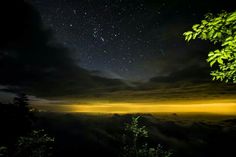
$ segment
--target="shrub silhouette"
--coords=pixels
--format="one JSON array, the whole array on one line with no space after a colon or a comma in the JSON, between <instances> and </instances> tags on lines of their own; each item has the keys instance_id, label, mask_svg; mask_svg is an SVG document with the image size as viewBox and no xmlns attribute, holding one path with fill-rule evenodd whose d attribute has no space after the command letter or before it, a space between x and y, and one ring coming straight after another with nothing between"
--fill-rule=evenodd
<instances>
[{"instance_id":1,"label":"shrub silhouette","mask_svg":"<svg viewBox=\"0 0 236 157\"><path fill-rule=\"evenodd\" d=\"M19 137L17 143L16 156L21 157L48 157L52 156L52 152L53 148L54 138L53 138L46 134L44 130L34 130L28 135L29 136Z\"/></svg>"},{"instance_id":2,"label":"shrub silhouette","mask_svg":"<svg viewBox=\"0 0 236 157\"><path fill-rule=\"evenodd\" d=\"M0 156L25 157L48 157L49 153L49 148L51 151L51 146L50 146L54 139L50 137L41 130L37 130L34 126L36 119L34 114L35 110L29 106L29 100L26 94L17 94L12 103L5 104L0 102L0 122L1 126L0 133Z\"/></svg>"},{"instance_id":3,"label":"shrub silhouette","mask_svg":"<svg viewBox=\"0 0 236 157\"><path fill-rule=\"evenodd\" d=\"M6 157L7 155L7 147L3 146L1 146L0 149L0 157Z\"/></svg>"},{"instance_id":4,"label":"shrub silhouette","mask_svg":"<svg viewBox=\"0 0 236 157\"><path fill-rule=\"evenodd\" d=\"M122 149L123 149L121 156L122 157L170 157L172 153L169 151L164 150L160 144L155 148L149 147L147 143L143 141L148 137L148 132L146 128L146 126L143 126L139 125L139 120L140 116L136 116L138 117L132 117L132 119L131 123L127 123L125 128L126 134L123 135L123 141L124 145Z\"/></svg>"}]
</instances>

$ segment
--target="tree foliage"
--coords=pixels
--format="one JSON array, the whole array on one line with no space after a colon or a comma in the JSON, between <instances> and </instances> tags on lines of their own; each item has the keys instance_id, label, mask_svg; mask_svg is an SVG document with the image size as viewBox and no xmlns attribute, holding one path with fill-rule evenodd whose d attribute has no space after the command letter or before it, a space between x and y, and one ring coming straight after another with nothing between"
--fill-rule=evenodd
<instances>
[{"instance_id":1,"label":"tree foliage","mask_svg":"<svg viewBox=\"0 0 236 157\"><path fill-rule=\"evenodd\" d=\"M39 157L47 157L51 156L54 139L45 133L44 130L40 130L35 127L36 118L35 113L37 111L30 107L29 100L26 94L19 93L14 99L12 103L5 104L0 102L0 122L1 126L0 133L0 157Z\"/></svg>"},{"instance_id":2,"label":"tree foliage","mask_svg":"<svg viewBox=\"0 0 236 157\"><path fill-rule=\"evenodd\" d=\"M217 49L209 52L207 61L210 65L212 67L216 68L216 70L212 70L211 74L213 78L213 80L217 80L236 83L236 11L234 12L229 13L225 11L222 11L222 12L216 15L214 15L211 13L206 14L204 19L202 20L200 24L196 24L192 26L192 30L188 31L183 34L185 36L185 40L188 41L196 39L208 40L212 43L221 45L220 49Z\"/></svg>"},{"instance_id":3,"label":"tree foliage","mask_svg":"<svg viewBox=\"0 0 236 157\"><path fill-rule=\"evenodd\" d=\"M126 124L126 129L125 127L126 134L124 134L124 138L123 140L124 144L123 151L121 156L124 157L169 157L173 154L169 151L164 150L162 146L160 144L156 147L155 148L151 147L150 148L146 142L144 142L144 139L148 137L148 131L146 127L139 124L139 120L140 116L136 116L138 117L132 117L132 121L130 123ZM132 138L129 141L128 137Z\"/></svg>"},{"instance_id":4,"label":"tree foliage","mask_svg":"<svg viewBox=\"0 0 236 157\"><path fill-rule=\"evenodd\" d=\"M48 157L52 156L53 145L54 143L54 138L51 137L47 134L46 134L44 130L33 130L30 135L26 136L19 137L17 143L17 147L16 156L21 157Z\"/></svg>"},{"instance_id":5,"label":"tree foliage","mask_svg":"<svg viewBox=\"0 0 236 157\"><path fill-rule=\"evenodd\" d=\"M6 157L7 155L7 147L3 146L0 146L0 157Z\"/></svg>"}]
</instances>

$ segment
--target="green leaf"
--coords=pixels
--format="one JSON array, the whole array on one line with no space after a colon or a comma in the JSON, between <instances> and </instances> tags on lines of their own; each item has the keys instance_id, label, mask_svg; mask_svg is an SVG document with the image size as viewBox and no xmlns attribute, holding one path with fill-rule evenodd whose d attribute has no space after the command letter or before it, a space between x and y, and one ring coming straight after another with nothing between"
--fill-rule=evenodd
<instances>
[{"instance_id":1,"label":"green leaf","mask_svg":"<svg viewBox=\"0 0 236 157\"><path fill-rule=\"evenodd\" d=\"M228 17L226 21L228 22L235 21L236 19L236 12L233 13Z\"/></svg>"},{"instance_id":2,"label":"green leaf","mask_svg":"<svg viewBox=\"0 0 236 157\"><path fill-rule=\"evenodd\" d=\"M192 37L192 34L188 35L187 41L190 41Z\"/></svg>"},{"instance_id":3,"label":"green leaf","mask_svg":"<svg viewBox=\"0 0 236 157\"><path fill-rule=\"evenodd\" d=\"M207 35L204 31L202 34L202 39L207 39Z\"/></svg>"},{"instance_id":4,"label":"green leaf","mask_svg":"<svg viewBox=\"0 0 236 157\"><path fill-rule=\"evenodd\" d=\"M218 58L217 61L219 64L223 64L223 60L220 58Z\"/></svg>"},{"instance_id":5,"label":"green leaf","mask_svg":"<svg viewBox=\"0 0 236 157\"><path fill-rule=\"evenodd\" d=\"M185 32L184 35L185 36L187 36L193 33L192 31L187 31L189 32Z\"/></svg>"},{"instance_id":6,"label":"green leaf","mask_svg":"<svg viewBox=\"0 0 236 157\"><path fill-rule=\"evenodd\" d=\"M216 61L215 59L214 61L210 62L210 67L212 67Z\"/></svg>"},{"instance_id":7,"label":"green leaf","mask_svg":"<svg viewBox=\"0 0 236 157\"><path fill-rule=\"evenodd\" d=\"M196 33L194 33L192 38L195 39L196 39L196 38L198 34Z\"/></svg>"},{"instance_id":8,"label":"green leaf","mask_svg":"<svg viewBox=\"0 0 236 157\"><path fill-rule=\"evenodd\" d=\"M211 51L210 53L209 51L208 57L210 57L214 55L215 53Z\"/></svg>"},{"instance_id":9,"label":"green leaf","mask_svg":"<svg viewBox=\"0 0 236 157\"><path fill-rule=\"evenodd\" d=\"M204 25L208 23L206 20L202 20L201 23Z\"/></svg>"},{"instance_id":10,"label":"green leaf","mask_svg":"<svg viewBox=\"0 0 236 157\"><path fill-rule=\"evenodd\" d=\"M192 29L195 31L198 31L198 26L199 28L200 24L197 24L193 25Z\"/></svg>"},{"instance_id":11,"label":"green leaf","mask_svg":"<svg viewBox=\"0 0 236 157\"><path fill-rule=\"evenodd\" d=\"M220 32L218 32L217 35L218 38L221 38L222 37L222 33Z\"/></svg>"}]
</instances>

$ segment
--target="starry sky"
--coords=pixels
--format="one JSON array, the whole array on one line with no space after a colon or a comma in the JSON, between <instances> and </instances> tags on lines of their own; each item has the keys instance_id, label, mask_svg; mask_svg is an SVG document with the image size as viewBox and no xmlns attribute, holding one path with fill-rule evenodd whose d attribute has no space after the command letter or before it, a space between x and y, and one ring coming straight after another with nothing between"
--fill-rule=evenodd
<instances>
[{"instance_id":1,"label":"starry sky","mask_svg":"<svg viewBox=\"0 0 236 157\"><path fill-rule=\"evenodd\" d=\"M235 10L232 0L223 2L219 0L205 2L205 0L200 0L196 1L190 0L113 0L26 0L14 2L14 5L10 2L0 5L0 18L2 22L0 45L0 91L9 92L16 92L23 91L32 95L42 97L54 97L86 95L92 95L95 97L101 93L105 93L109 96L112 92L117 93L118 96L128 90L136 97L135 91L140 91L145 98L147 91L143 92L142 89L157 89L160 96L162 84L167 84L170 86L164 86L163 90L176 87L172 84L179 82L179 94L183 85L191 82L191 89L201 85L204 81L208 83L212 82L209 74L210 70L209 66L206 62L207 55L209 51L218 45L213 45L206 41L197 40L190 43L185 43L183 35L184 32L190 30L193 24L199 23L207 12L217 13L222 10L231 11ZM210 88L204 86L206 93L212 91ZM222 91L223 86L217 91ZM202 92L203 88L198 88ZM177 97L174 93L172 97ZM166 95L172 95L167 92ZM4 98L6 94L1 97Z\"/></svg>"},{"instance_id":2,"label":"starry sky","mask_svg":"<svg viewBox=\"0 0 236 157\"><path fill-rule=\"evenodd\" d=\"M146 72L147 68L145 64L143 67L137 66L150 59L155 54L164 52L163 48L158 44L160 40L158 37L148 36L147 28L152 29L159 26L158 20L155 22L151 19L158 16L160 12L153 10L148 10L144 5L144 1L117 1L107 0L97 1L91 0L71 1L57 0L55 1L35 1L35 4L39 9L46 24L54 30L59 41L74 51L74 57L78 59L81 66L87 69L103 71L103 74L113 77L128 79L143 79L155 74L156 70L151 69ZM146 76L139 76L144 72ZM161 6L165 6L164 2Z\"/></svg>"},{"instance_id":3,"label":"starry sky","mask_svg":"<svg viewBox=\"0 0 236 157\"><path fill-rule=\"evenodd\" d=\"M46 26L52 29L55 34L56 40L71 50L71 56L78 61L78 64L84 68L93 71L97 71L100 75L108 77L130 80L141 81L147 80L153 77L167 75L175 71L180 70L187 66L191 66L197 62L201 62L201 66L205 66L204 62L208 51L207 44L196 44L191 46L186 44L183 40L183 32L189 30L193 24L198 22L207 12L217 12L230 6L230 2L226 2L214 1L214 4L210 2L206 4L205 1L182 0L178 1L172 0L168 1L164 0L153 1L137 0L33 0L33 5L38 9L41 14L43 22ZM193 62L192 57L198 57ZM201 52L200 55L192 54Z\"/></svg>"}]
</instances>

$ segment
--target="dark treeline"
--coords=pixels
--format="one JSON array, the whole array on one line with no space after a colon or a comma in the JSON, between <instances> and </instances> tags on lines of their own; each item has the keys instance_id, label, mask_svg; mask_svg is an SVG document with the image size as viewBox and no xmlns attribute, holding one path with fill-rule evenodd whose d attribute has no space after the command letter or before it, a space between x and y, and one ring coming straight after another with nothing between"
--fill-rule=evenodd
<instances>
[{"instance_id":1,"label":"dark treeline","mask_svg":"<svg viewBox=\"0 0 236 157\"><path fill-rule=\"evenodd\" d=\"M25 157L42 156L46 157L51 155L50 149L51 149L50 143L52 143L54 139L47 135L42 128L35 127L37 120L35 114L36 110L30 107L28 97L24 94L18 94L14 99L12 103L0 103L0 123L1 127L0 132L0 156L13 157Z\"/></svg>"},{"instance_id":2,"label":"dark treeline","mask_svg":"<svg viewBox=\"0 0 236 157\"><path fill-rule=\"evenodd\" d=\"M20 94L15 98L14 99L12 103L3 104L5 103L0 103L0 122L1 126L0 133L0 140L1 138L0 144L3 145L12 146L12 143L14 143L20 135L21 136L25 135L28 133L32 130L33 124L35 120L35 118L32 112L30 112L30 108L28 103L28 99L25 94Z\"/></svg>"}]
</instances>

